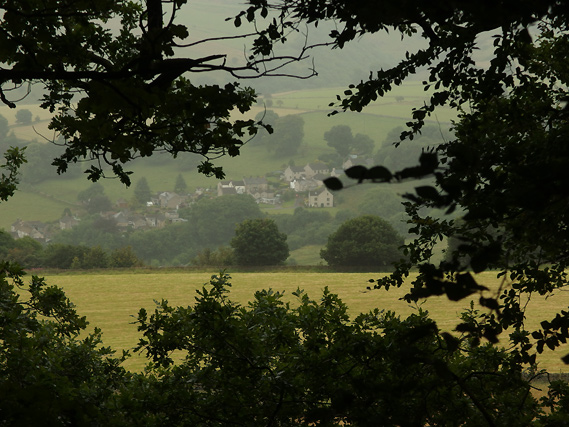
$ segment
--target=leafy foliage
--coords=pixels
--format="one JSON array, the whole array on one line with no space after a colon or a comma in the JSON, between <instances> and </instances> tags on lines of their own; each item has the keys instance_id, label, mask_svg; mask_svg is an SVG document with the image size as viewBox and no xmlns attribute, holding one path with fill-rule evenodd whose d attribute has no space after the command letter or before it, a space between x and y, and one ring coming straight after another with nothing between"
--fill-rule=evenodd
<instances>
[{"instance_id":1,"label":"leafy foliage","mask_svg":"<svg viewBox=\"0 0 569 427\"><path fill-rule=\"evenodd\" d=\"M280 230L287 235L287 243L290 249L294 250L307 245L325 245L329 235L337 229L341 222L336 218L331 216L329 212L317 210L310 210L298 206L294 211L293 215L285 214L270 215L275 222Z\"/></svg>"},{"instance_id":2,"label":"leafy foliage","mask_svg":"<svg viewBox=\"0 0 569 427\"><path fill-rule=\"evenodd\" d=\"M235 234L230 244L234 251L233 257L236 265L275 265L282 264L289 257L289 249L286 242L287 238L286 234L279 232L278 227L272 219L250 219L244 221L236 226L235 230Z\"/></svg>"},{"instance_id":3,"label":"leafy foliage","mask_svg":"<svg viewBox=\"0 0 569 427\"><path fill-rule=\"evenodd\" d=\"M345 304L327 289L318 300L310 299L301 289L294 293L298 302L292 305L283 301L283 295L271 290L259 291L247 306L240 306L229 299L229 276L212 276L210 284L199 291L194 307L172 307L165 300L157 304L154 312L140 311L137 320L142 336L138 348L154 361L149 372L157 377L153 398L143 399L145 389L140 388L132 404L144 400L149 413L167 415L173 424L300 425L316 424L337 425L443 425L451 421L461 425L522 425L541 414L518 367L505 352L489 346L470 347L468 341L441 334L434 322L421 312L402 320L392 313L375 310L350 321ZM173 350L182 357L181 363L174 365Z\"/></svg>"},{"instance_id":4,"label":"leafy foliage","mask_svg":"<svg viewBox=\"0 0 569 427\"><path fill-rule=\"evenodd\" d=\"M5 163L0 165L0 169L7 171L7 174L3 172L0 177L0 201L5 201L14 194L18 183L18 170L26 161L23 150L18 148L9 148L4 154Z\"/></svg>"},{"instance_id":5,"label":"leafy foliage","mask_svg":"<svg viewBox=\"0 0 569 427\"><path fill-rule=\"evenodd\" d=\"M183 174L179 174L176 179L176 182L174 188L174 192L175 192L179 194L186 194L187 192L187 184L185 180L182 175Z\"/></svg>"},{"instance_id":6,"label":"leafy foliage","mask_svg":"<svg viewBox=\"0 0 569 427\"><path fill-rule=\"evenodd\" d=\"M411 301L430 295L445 294L453 299L479 293L482 289L468 273L495 269L505 284L495 296L480 295L479 303L491 310L477 325L461 325L471 333L495 341L500 331L511 331L512 353L518 355L521 363L531 363L544 347L555 348L569 337L569 316L565 313L541 323L542 329L532 333L533 341L529 339L524 324L524 307L518 302L523 295L536 292L545 295L567 285L567 212L566 208L567 118L568 81L567 64L563 59L569 52L569 15L565 2L557 0L516 3L484 1L475 6L465 3L451 7L442 2L424 3L412 2L403 7L394 3L373 7L371 2L282 1L275 6L281 15L297 17L282 23L280 36L305 20L316 23L330 19L342 25L330 34L334 46L341 48L347 43L365 34L386 30L396 30L404 37L419 33L428 43L428 47L408 53L396 66L370 74L370 79L349 87L334 105L342 110L359 111L421 68L428 68L428 76L423 83L425 90L432 90L429 102L411 112L412 118L400 135L401 145L414 138L438 106L446 105L457 110L458 117L453 130L455 136L437 147L436 152L423 152L418 166L392 171L383 166L368 169L360 167L346 171L348 176L360 182L388 183L428 175L436 177L436 186L419 186L407 198L406 208L417 238L405 247L410 261L402 263L394 275L378 282L378 287L401 286L411 267L418 266L420 273L406 298ZM439 265L431 264L432 249L439 239L458 236L463 242ZM424 209L443 208L448 214L458 208L464 211L463 222L427 216ZM492 41L492 51L488 53L488 66L482 67L473 55L485 38ZM345 188L341 180L331 179L326 183L331 190ZM265 6L265 1L254 2L257 9ZM466 254L470 261L463 265Z\"/></svg>"},{"instance_id":7,"label":"leafy foliage","mask_svg":"<svg viewBox=\"0 0 569 427\"><path fill-rule=\"evenodd\" d=\"M298 115L288 115L280 118L272 109L265 112L259 113L256 118L258 120L263 120L263 123L267 123L270 128L266 131L260 131L258 135L254 138L252 142L257 145L265 145L267 149L278 157L286 157L295 155L303 142L304 134L304 119Z\"/></svg>"},{"instance_id":8,"label":"leafy foliage","mask_svg":"<svg viewBox=\"0 0 569 427\"><path fill-rule=\"evenodd\" d=\"M108 404L127 375L119 365L122 359L113 357L112 351L101 346L100 330L86 333L87 322L84 317L80 317L61 289L54 286L48 286L43 279L33 276L29 286L25 286L22 279L23 272L13 265L2 263L0 269L0 411L3 423L7 425L109 425L116 416Z\"/></svg>"},{"instance_id":9,"label":"leafy foliage","mask_svg":"<svg viewBox=\"0 0 569 427\"><path fill-rule=\"evenodd\" d=\"M402 255L399 249L403 244L403 240L388 222L376 216L364 215L347 221L339 227L337 231L329 236L326 246L320 253L322 258L331 266L367 266L384 268L401 259Z\"/></svg>"},{"instance_id":10,"label":"leafy foliage","mask_svg":"<svg viewBox=\"0 0 569 427\"><path fill-rule=\"evenodd\" d=\"M141 177L137 182L134 189L134 196L136 203L140 205L144 205L150 201L152 193L150 189L149 185L145 177Z\"/></svg>"},{"instance_id":11,"label":"leafy foliage","mask_svg":"<svg viewBox=\"0 0 569 427\"><path fill-rule=\"evenodd\" d=\"M187 27L179 22L179 12L187 0L174 1L152 0L147 2L117 1L78 2L74 0L25 2L10 0L0 4L2 15L0 43L3 47L0 53L0 62L7 65L0 72L0 101L14 109L21 92L16 90L31 83L43 86L42 107L55 115L48 127L62 138L66 150L53 161L59 173L65 172L69 165L84 160L94 160L87 171L89 179L96 181L111 170L124 184L130 185L130 172L123 167L130 160L163 151L176 156L182 153L197 153L204 159L198 169L205 174L223 178L222 168L213 165L211 160L223 155L237 156L246 138L255 134L262 124L251 120L234 120L229 117L233 111L245 112L255 103L256 95L252 89L242 87L236 82L219 85L195 85L184 74L211 71L222 71L235 78L269 75L290 62L290 58L271 55L271 51L256 43L245 63L228 65L225 53L213 53L205 56L180 54L182 45L190 46L209 42L192 38ZM220 38L247 38L256 33L245 30L239 34L221 34ZM266 37L266 31L258 36Z\"/></svg>"},{"instance_id":12,"label":"leafy foliage","mask_svg":"<svg viewBox=\"0 0 569 427\"><path fill-rule=\"evenodd\" d=\"M346 125L338 125L333 127L328 131L324 133L324 138L327 142L327 145L335 149L338 154L342 159L346 159L351 154L366 156L371 155L375 143L368 135L360 134L353 135L350 127Z\"/></svg>"}]
</instances>

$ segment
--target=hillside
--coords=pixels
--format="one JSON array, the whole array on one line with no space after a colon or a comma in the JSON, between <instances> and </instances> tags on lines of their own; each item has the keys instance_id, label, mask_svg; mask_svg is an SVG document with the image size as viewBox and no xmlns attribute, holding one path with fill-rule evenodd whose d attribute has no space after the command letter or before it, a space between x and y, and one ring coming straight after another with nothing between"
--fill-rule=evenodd
<instances>
[{"instance_id":1,"label":"hillside","mask_svg":"<svg viewBox=\"0 0 569 427\"><path fill-rule=\"evenodd\" d=\"M404 126L412 108L421 105L425 96L419 84L408 84L393 94L379 100L363 113L343 113L328 117L329 109L327 105L341 89L337 88L305 91L294 91L271 95L274 109L279 115L300 114L305 122L303 144L297 155L285 158L279 158L272 155L263 147L245 146L240 156L233 158L223 158L217 161L224 169L228 178L239 179L245 176L262 176L269 172L283 169L291 160L298 165L315 161L321 154L335 152L326 143L323 137L324 132L337 125L349 125L354 133L368 134L375 142L376 149L381 145L389 131L398 126ZM51 221L59 218L64 209L77 203L77 194L91 185L82 175L74 178L58 177L54 174L54 178L34 185L23 185L14 198L3 204L0 219L0 228L8 229L15 219ZM134 183L141 177L146 177L152 191L172 191L177 175L181 172L188 185L190 192L200 187L216 187L217 181L213 178L208 178L193 171L185 170L189 157L181 156L174 161L163 155L157 155L157 160L152 165L145 161L135 161L132 166ZM10 130L21 139L42 141L40 134L46 133L47 122L43 121L27 126L15 125L13 115L5 115L11 125ZM133 195L133 188L127 188L114 179L102 180L107 195L114 201L120 198L131 199ZM248 115L254 116L262 111L264 107L256 105ZM32 105L26 105L36 116L43 110ZM443 127L451 117L439 117L439 122ZM404 96L404 101L396 103L395 96ZM0 115L6 113L7 108L1 108ZM432 124L440 125L433 120Z\"/></svg>"}]
</instances>

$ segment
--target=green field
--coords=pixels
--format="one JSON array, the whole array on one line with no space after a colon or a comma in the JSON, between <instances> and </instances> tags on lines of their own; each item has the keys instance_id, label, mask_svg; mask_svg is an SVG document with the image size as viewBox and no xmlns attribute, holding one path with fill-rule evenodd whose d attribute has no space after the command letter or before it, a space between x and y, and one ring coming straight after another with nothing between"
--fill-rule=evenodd
<instances>
[{"instance_id":1,"label":"green field","mask_svg":"<svg viewBox=\"0 0 569 427\"><path fill-rule=\"evenodd\" d=\"M93 326L102 328L104 344L117 350L130 349L136 345L138 338L136 326L132 323L140 307L153 310L155 300L167 299L172 305L190 305L194 303L195 290L208 281L213 272L180 271L160 272L149 270L141 270L134 272L114 272L91 274L65 274L46 276L48 284L60 285L76 305L79 313L86 316ZM284 292L292 300L291 292L299 288L304 289L313 298L317 299L325 286L339 295L348 306L352 315L377 307L381 309L392 310L404 317L417 309L398 299L404 294L403 290L378 291L366 292L369 278L378 278L380 274L370 273L264 272L246 273L232 273L231 299L245 305L257 290L270 288ZM469 300L454 303L443 297L437 297L425 301L420 307L429 311L442 330L451 331L459 321L458 316L469 305ZM527 326L529 330L539 327L538 322L569 306L569 293L561 291L546 300L534 295L528 305L527 314ZM540 365L553 373L563 372L566 368L559 358L568 352L566 347L553 352L547 350L539 357ZM494 273L484 273L477 276L477 281L495 290L499 285ZM145 360L136 356L124 363L128 369L141 370Z\"/></svg>"}]
</instances>

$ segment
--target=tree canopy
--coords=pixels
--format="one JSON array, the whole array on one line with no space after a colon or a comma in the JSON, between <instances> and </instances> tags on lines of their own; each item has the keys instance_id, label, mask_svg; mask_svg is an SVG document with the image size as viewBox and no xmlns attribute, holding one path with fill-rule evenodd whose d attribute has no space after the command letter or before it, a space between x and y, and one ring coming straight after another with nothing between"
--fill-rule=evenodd
<instances>
[{"instance_id":1,"label":"tree canopy","mask_svg":"<svg viewBox=\"0 0 569 427\"><path fill-rule=\"evenodd\" d=\"M237 225L235 229L235 235L231 241L231 246L234 251L234 260L237 265L278 265L283 263L289 257L289 249L286 242L287 238L286 234L280 232L275 222L271 219L248 219Z\"/></svg>"},{"instance_id":2,"label":"tree canopy","mask_svg":"<svg viewBox=\"0 0 569 427\"><path fill-rule=\"evenodd\" d=\"M359 133L354 136L350 127L346 125L338 125L333 127L328 131L324 133L324 138L327 142L327 145L335 149L340 157L344 160L351 154L366 156L372 154L375 142L367 135L361 134Z\"/></svg>"},{"instance_id":3,"label":"tree canopy","mask_svg":"<svg viewBox=\"0 0 569 427\"><path fill-rule=\"evenodd\" d=\"M410 301L442 293L456 300L480 293L480 303L491 310L476 325L466 324L459 326L475 335L495 341L502 330L512 331L513 352L528 363L536 359L529 351L542 352L544 347L555 348L569 338L569 312L561 312L553 319L544 319L539 330L526 331L523 323L524 308L519 299L536 292L545 295L567 284L566 270L569 265L565 203L568 187L564 166L567 162L568 75L565 58L569 52L569 12L564 1L485 1L474 3L423 2L389 3L338 1L296 1L282 0L272 4L280 16L293 18L281 21L281 36L306 21L315 23L333 20L338 27L330 33L332 43L340 48L358 37L381 31L397 31L404 37L420 36L428 45L413 52L407 52L396 66L371 73L369 79L350 86L334 105L340 110L360 111L417 72L425 76L423 84L430 97L424 106L411 111L412 118L400 135L400 145L415 137L438 106L449 106L457 111L458 117L453 126L455 136L431 151L421 154L417 166L393 171L381 166L368 169L359 165L346 173L359 182L370 181L384 183L435 175L437 186L423 185L406 196L413 231L419 236L405 248L410 257L392 277L379 281L377 287L401 286L411 267L418 266L420 273L407 297ZM460 236L463 242L452 255L450 260L435 265L431 260L435 242L446 236ZM487 295L472 274L495 268L505 284L496 295ZM448 213L461 208L464 221L456 222L449 218L425 217L425 208L443 208ZM475 55L487 41L492 46L485 51L486 60L482 61ZM345 185L332 178L327 184L335 190ZM267 6L267 1L252 1L258 11ZM468 267L460 262L466 254L471 258Z\"/></svg>"},{"instance_id":4,"label":"tree canopy","mask_svg":"<svg viewBox=\"0 0 569 427\"><path fill-rule=\"evenodd\" d=\"M403 240L388 222L375 215L365 215L347 221L340 226L337 231L331 234L326 245L321 251L321 256L329 265L337 267L344 266L365 266L381 268L389 267L393 263L400 260L402 255L399 249L403 244Z\"/></svg>"},{"instance_id":5,"label":"tree canopy","mask_svg":"<svg viewBox=\"0 0 569 427\"><path fill-rule=\"evenodd\" d=\"M180 22L179 13L188 1L151 0L144 2L101 0L94 2L78 2L74 0L25 1L9 0L0 5L2 17L0 43L3 47L0 53L0 101L13 109L31 83L42 86L42 107L55 115L48 127L63 139L65 151L53 161L59 172L65 172L69 164L85 160L92 161L88 175L94 182L111 171L125 183L130 184L129 172L123 165L134 158L150 156L153 152L164 151L176 156L188 152L204 156L199 170L208 175L224 176L221 168L213 165L212 160L223 155L237 156L243 143L255 133L258 125L254 120L230 119L230 113L236 111L245 112L256 102L254 91L235 82L223 85L196 85L187 76L193 73L220 71L235 79L283 73L282 66L303 56L302 48L298 58L274 56L263 44L251 42L252 47L245 60L232 65L224 52L210 52L201 56L193 47L212 44L221 39L250 39L254 36L269 40L274 36L271 31L255 31L254 27L236 34L232 31L210 39L197 39L191 36L188 27ZM241 27L241 18L234 21L235 27Z\"/></svg>"},{"instance_id":6,"label":"tree canopy","mask_svg":"<svg viewBox=\"0 0 569 427\"><path fill-rule=\"evenodd\" d=\"M151 200L152 193L149 186L147 179L145 177L141 177L136 183L134 190L134 199L136 203L140 205L144 205Z\"/></svg>"},{"instance_id":7,"label":"tree canopy","mask_svg":"<svg viewBox=\"0 0 569 427\"><path fill-rule=\"evenodd\" d=\"M195 237L204 247L208 246L214 248L229 243L235 232L236 225L247 219L252 219L261 217L262 213L253 197L249 195L238 195L233 194L217 198L201 200L186 211L187 213L183 214L195 228Z\"/></svg>"}]
</instances>

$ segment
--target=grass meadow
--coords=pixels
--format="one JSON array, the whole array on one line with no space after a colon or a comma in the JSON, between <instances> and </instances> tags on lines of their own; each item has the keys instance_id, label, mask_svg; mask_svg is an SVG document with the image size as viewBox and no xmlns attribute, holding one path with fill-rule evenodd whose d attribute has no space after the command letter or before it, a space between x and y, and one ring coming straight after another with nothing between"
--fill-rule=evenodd
<instances>
[{"instance_id":1,"label":"grass meadow","mask_svg":"<svg viewBox=\"0 0 569 427\"><path fill-rule=\"evenodd\" d=\"M216 271L172 270L161 272L153 270L136 270L79 274L75 273L45 275L48 284L54 284L62 287L81 315L85 315L90 322L90 327L102 328L104 344L116 350L130 350L136 345L139 335L133 322L139 309L143 307L150 311L154 308L154 301L167 300L173 305L193 305L197 291ZM331 291L338 294L348 306L352 316L377 308L394 311L401 316L408 316L420 307L428 311L442 330L451 331L458 322L460 313L470 306L470 298L455 303L444 297L431 298L415 307L400 300L405 291L401 289L367 291L368 279L381 277L381 273L330 273L298 271L277 271L273 272L241 272L231 273L231 300L245 305L257 290L271 288L277 291L284 291L286 299L294 303L294 297L290 294L298 288L304 289L313 299L318 299L324 287L328 286ZM539 321L553 317L555 313L569 306L569 292L560 291L547 299L533 295L527 306L527 325L529 330L539 327ZM552 373L566 372L566 367L559 359L569 351L569 346L553 352L546 349L538 359L541 367L546 368ZM494 273L488 272L477 275L477 281L496 291L501 284ZM129 370L142 370L146 361L140 356L134 355L124 363Z\"/></svg>"}]
</instances>

